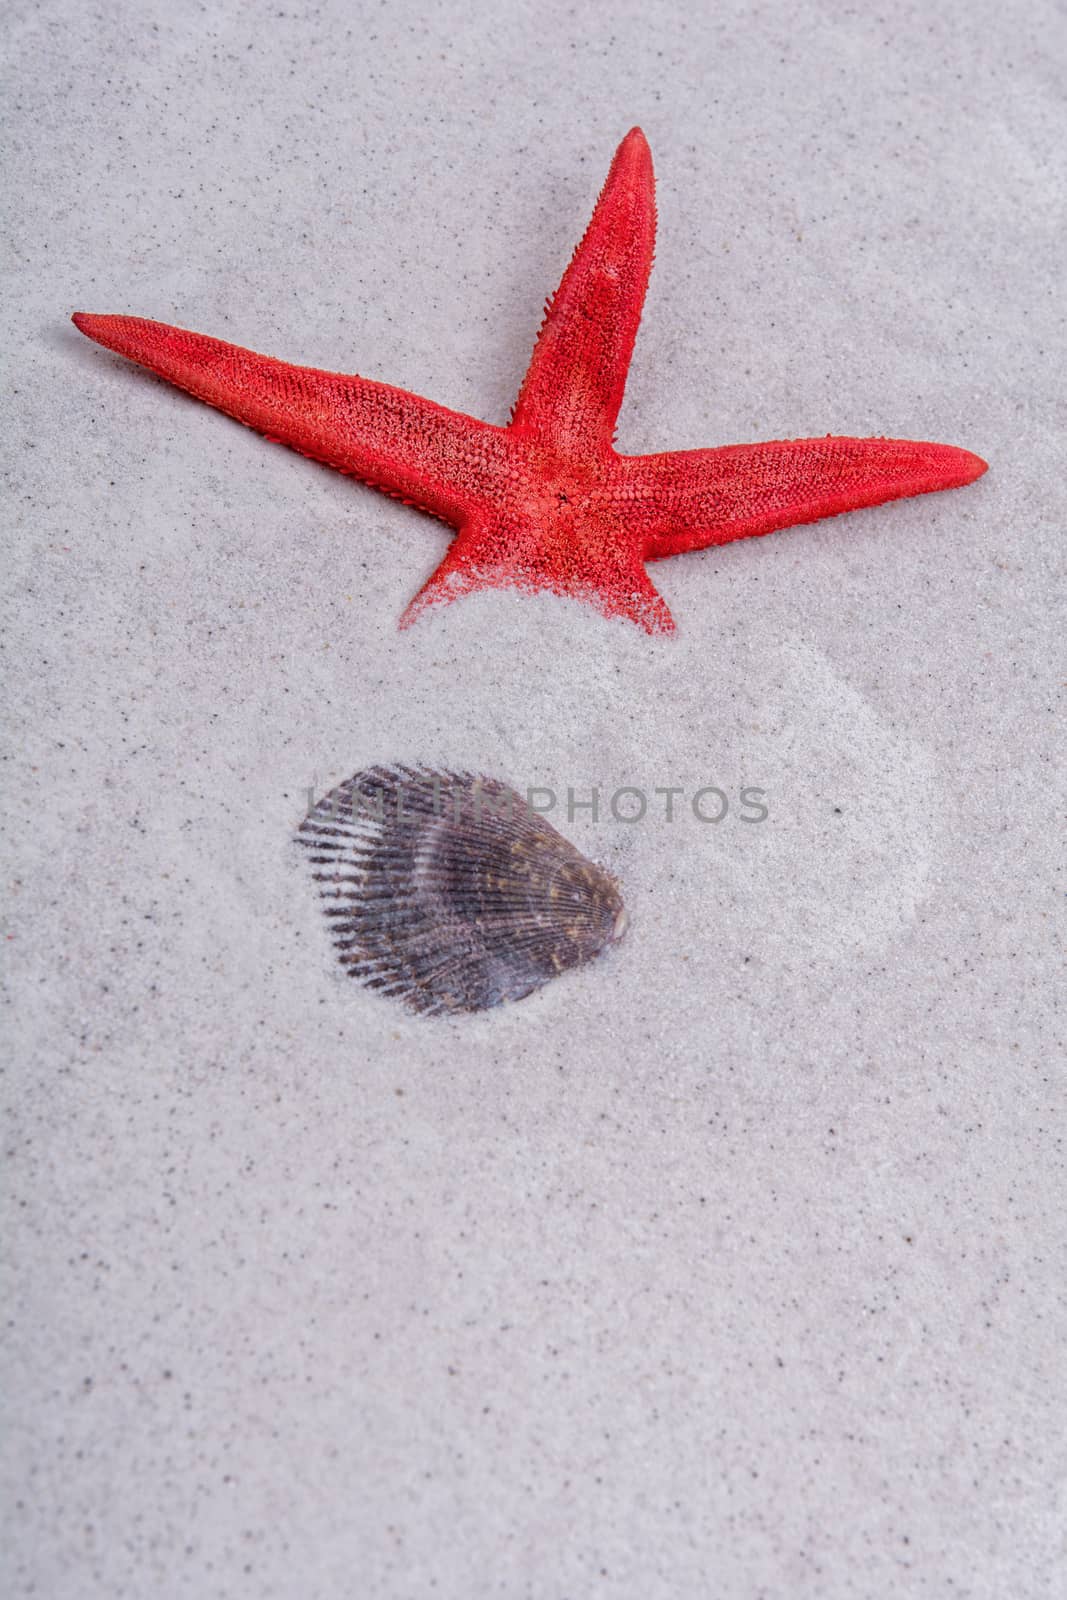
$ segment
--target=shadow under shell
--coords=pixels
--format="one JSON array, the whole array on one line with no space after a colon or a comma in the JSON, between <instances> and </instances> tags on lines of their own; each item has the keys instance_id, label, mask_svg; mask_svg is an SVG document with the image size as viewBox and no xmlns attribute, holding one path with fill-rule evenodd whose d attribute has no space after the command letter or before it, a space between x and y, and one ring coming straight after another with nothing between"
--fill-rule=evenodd
<instances>
[{"instance_id":1,"label":"shadow under shell","mask_svg":"<svg viewBox=\"0 0 1067 1600\"><path fill-rule=\"evenodd\" d=\"M624 934L627 916L615 880L578 851L506 784L487 777L396 766L361 771L318 802L302 823L296 838L307 849L339 958L346 971L367 986L395 996L415 1011L433 1014L473 1012L525 996L554 977L591 959Z\"/></svg>"}]
</instances>

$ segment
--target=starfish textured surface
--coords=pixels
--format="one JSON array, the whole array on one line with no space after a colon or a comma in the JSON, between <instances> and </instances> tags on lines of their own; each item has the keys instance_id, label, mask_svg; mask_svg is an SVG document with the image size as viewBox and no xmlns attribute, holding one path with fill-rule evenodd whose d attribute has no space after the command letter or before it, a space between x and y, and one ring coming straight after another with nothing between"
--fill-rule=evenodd
<instances>
[{"instance_id":1,"label":"starfish textured surface","mask_svg":"<svg viewBox=\"0 0 1067 1600\"><path fill-rule=\"evenodd\" d=\"M899 498L967 484L987 470L984 460L950 445L881 438L823 437L634 456L616 453L614 434L652 262L655 230L654 180L650 152L642 131L635 127L619 146L591 222L548 308L510 424L490 425L381 382L291 365L216 339L128 315L73 315L81 332L266 435L440 518L458 531L443 560L403 615L404 626L427 607L478 589L511 586L585 598L607 616L626 616L653 633L673 630L671 614L646 573L645 562L791 526Z\"/></svg>"}]
</instances>

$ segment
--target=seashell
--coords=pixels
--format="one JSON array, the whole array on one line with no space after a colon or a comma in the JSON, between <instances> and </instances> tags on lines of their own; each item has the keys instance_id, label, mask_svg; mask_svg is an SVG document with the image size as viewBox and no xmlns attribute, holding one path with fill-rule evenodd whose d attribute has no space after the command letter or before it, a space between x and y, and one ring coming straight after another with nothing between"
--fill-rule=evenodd
<instances>
[{"instance_id":1,"label":"seashell","mask_svg":"<svg viewBox=\"0 0 1067 1600\"><path fill-rule=\"evenodd\" d=\"M346 971L369 987L398 997L412 1010L433 1014L472 1012L525 996L560 973L587 962L625 933L626 915L615 880L578 851L504 783L485 777L396 766L365 769L329 793L308 813L297 834L319 883L338 956Z\"/></svg>"}]
</instances>

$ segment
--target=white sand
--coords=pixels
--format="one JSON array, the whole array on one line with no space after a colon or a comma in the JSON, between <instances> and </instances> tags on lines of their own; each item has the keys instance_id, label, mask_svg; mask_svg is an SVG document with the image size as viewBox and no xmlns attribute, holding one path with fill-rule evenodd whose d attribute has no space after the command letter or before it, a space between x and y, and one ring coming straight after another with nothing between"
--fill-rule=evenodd
<instances>
[{"instance_id":1,"label":"white sand","mask_svg":"<svg viewBox=\"0 0 1067 1600\"><path fill-rule=\"evenodd\" d=\"M6 395L10 751L3 817L13 876L5 944L15 1005L9 1097L3 1594L65 1600L129 1597L829 1597L1058 1596L1065 1575L1063 1029L1054 999L1064 501L1062 207L1064 13L1056 4L820 5L416 5L15 2L9 35ZM445 548L439 526L245 431L81 339L65 321L73 309L153 315L309 364L362 371L496 421L507 417L539 320L623 132L642 123L660 176L658 256L619 435L631 452L840 431L938 439L976 449L993 467L978 485L656 566L680 631L656 642L574 603L496 593L457 604L400 635L395 619ZM340 977L292 838L306 795L382 759L472 767L519 784L764 787L768 822L623 826L582 813L565 832L622 877L632 931L609 958L515 1006L460 1023L418 1020Z\"/></svg>"}]
</instances>

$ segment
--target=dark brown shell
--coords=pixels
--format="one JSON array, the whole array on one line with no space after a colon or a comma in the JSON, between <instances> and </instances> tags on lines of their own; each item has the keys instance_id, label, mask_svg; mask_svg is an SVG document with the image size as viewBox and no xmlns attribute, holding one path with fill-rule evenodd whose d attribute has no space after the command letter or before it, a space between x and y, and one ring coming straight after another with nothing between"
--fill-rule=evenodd
<instances>
[{"instance_id":1,"label":"dark brown shell","mask_svg":"<svg viewBox=\"0 0 1067 1600\"><path fill-rule=\"evenodd\" d=\"M580 853L506 785L490 778L402 767L378 768L360 772L319 801L302 823L297 838L307 849L342 966L366 985L396 996L419 1013L474 1012L525 996L556 975L591 959L625 931L625 910L614 880Z\"/></svg>"}]
</instances>

